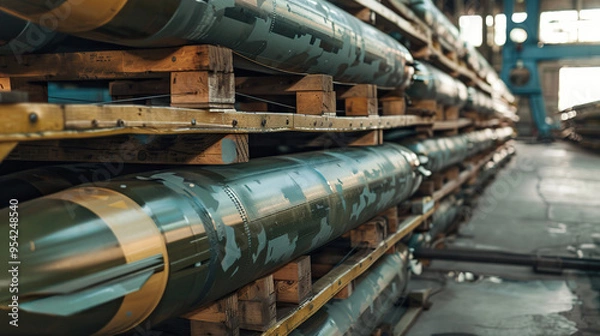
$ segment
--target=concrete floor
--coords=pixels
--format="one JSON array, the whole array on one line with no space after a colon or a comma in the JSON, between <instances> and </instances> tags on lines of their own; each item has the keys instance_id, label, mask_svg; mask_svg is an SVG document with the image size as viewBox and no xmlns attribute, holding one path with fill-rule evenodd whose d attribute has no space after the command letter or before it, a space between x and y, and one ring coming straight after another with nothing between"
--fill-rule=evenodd
<instances>
[{"instance_id":1,"label":"concrete floor","mask_svg":"<svg viewBox=\"0 0 600 336\"><path fill-rule=\"evenodd\" d=\"M548 144L527 144L520 141L517 145L517 157L501 172L480 198L469 222L462 226L457 236L447 241L448 246L568 256L600 257L600 156L563 142ZM561 275L540 274L527 267L487 265L458 262L435 261L425 273L412 281L411 288L434 288L431 309L422 314L409 332L408 336L537 335L600 335L600 276L574 272L565 272Z\"/></svg>"}]
</instances>

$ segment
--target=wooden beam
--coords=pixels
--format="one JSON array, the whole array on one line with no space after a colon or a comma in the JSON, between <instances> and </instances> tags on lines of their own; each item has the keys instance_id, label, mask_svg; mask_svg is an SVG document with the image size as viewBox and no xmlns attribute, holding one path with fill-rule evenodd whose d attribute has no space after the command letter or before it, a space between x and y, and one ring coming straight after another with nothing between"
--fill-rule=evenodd
<instances>
[{"instance_id":1,"label":"wooden beam","mask_svg":"<svg viewBox=\"0 0 600 336\"><path fill-rule=\"evenodd\" d=\"M14 150L8 158L9 160L87 162L118 162L152 164L185 164L189 165L226 164L245 162L249 161L248 134L239 134L223 135L213 134L215 135L191 136L187 135L177 136L149 136L143 137L127 135L116 137L90 139L84 142L74 140L52 141L46 141L23 143Z\"/></svg>"},{"instance_id":2,"label":"wooden beam","mask_svg":"<svg viewBox=\"0 0 600 336\"><path fill-rule=\"evenodd\" d=\"M244 287L237 292L240 310L240 328L249 330L262 331L266 330L276 323L277 316L276 309L276 296L273 275L269 275L254 282Z\"/></svg>"},{"instance_id":3,"label":"wooden beam","mask_svg":"<svg viewBox=\"0 0 600 336\"><path fill-rule=\"evenodd\" d=\"M212 336L216 335L239 336L239 327L240 327L238 298L235 293L215 302L209 306L185 315L186 319L190 320L190 332L192 336Z\"/></svg>"},{"instance_id":4,"label":"wooden beam","mask_svg":"<svg viewBox=\"0 0 600 336\"><path fill-rule=\"evenodd\" d=\"M272 274L275 281L275 285L277 296L277 301L281 302L299 304L307 300L312 293L312 288L311 261L310 256L303 256L290 263Z\"/></svg>"},{"instance_id":5,"label":"wooden beam","mask_svg":"<svg viewBox=\"0 0 600 336\"><path fill-rule=\"evenodd\" d=\"M43 79L56 81L63 80L87 80L154 77L162 73L193 71L204 71L233 73L233 57L230 49L208 45L197 45L177 48L167 48L140 50L99 51L91 52L81 52L54 54L23 55L20 62L11 55L0 57L0 77L24 78L41 80Z\"/></svg>"}]
</instances>

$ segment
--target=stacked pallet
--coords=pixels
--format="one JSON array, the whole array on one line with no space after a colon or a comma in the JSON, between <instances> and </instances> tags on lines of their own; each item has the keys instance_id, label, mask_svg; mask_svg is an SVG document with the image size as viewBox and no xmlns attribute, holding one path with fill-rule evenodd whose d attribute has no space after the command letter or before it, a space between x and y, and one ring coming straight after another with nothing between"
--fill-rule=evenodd
<instances>
[{"instance_id":1,"label":"stacked pallet","mask_svg":"<svg viewBox=\"0 0 600 336\"><path fill-rule=\"evenodd\" d=\"M301 1L288 1L295 10L280 14L284 17L255 29L267 28L266 42L259 48L252 41L215 40L179 47L136 49L105 45L99 50L0 56L0 162L81 162L118 164L174 165L204 177L201 181L220 178L223 196L250 235L254 227L239 191L225 183L224 176L239 176L254 168L255 158L318 149L314 157L339 158L357 153L346 165L390 146L388 141L408 146L412 151L401 152L409 168L395 178L351 194L360 202L352 210L343 202L334 203L335 195L343 194L344 181L347 185L354 180L325 181L329 189L306 186L306 194L327 192L329 203L344 209L355 220L364 214L366 203L373 203L374 195L388 201L392 198L386 188L404 186L403 192L410 196L365 218L325 245L317 235L312 249L260 274L260 278L239 279L240 286L228 287L228 294L210 302L188 303L196 309L156 326L167 314L146 324L111 321L105 332L156 328L165 333L186 335L289 335L322 329L323 311L364 304L360 298L366 296L374 305L384 310L391 302L380 299L384 292L394 296L404 295L403 290L389 291L395 285L406 285L407 276L390 276L386 285L366 294L373 281L370 277L388 273L386 263L405 270L410 258L405 244L414 232L426 234L432 227L432 217L444 204L456 199L464 187L472 184L498 155L506 151L512 132L510 114L503 114L489 104L495 99L510 108L511 94L492 87L499 87L482 60L467 62L476 51L468 52L437 13L434 22L425 22L422 9L429 1L372 0L330 1L342 7L345 12L323 1L325 13L307 11L306 27L297 25L283 15L299 15L306 6ZM136 181L119 184L113 173L98 182L114 184L117 191L92 184L81 188L74 198L63 196L65 202L76 200L78 206L102 205L98 218L113 223L119 216L114 211L136 209L136 226L160 221L144 213L149 210L124 194L139 183L165 179L164 185L178 190L175 194L196 200L202 197L196 182L169 180L170 171L151 176L128 177ZM47 184L42 181L59 179L55 174L61 169L5 177L0 182L13 185L17 179L24 190L37 190L32 199L56 199L61 196L45 196L89 181L90 170L71 165L66 170L79 174L79 183L67 177L63 183ZM78 87L104 87L111 100L100 104L54 104L48 88L57 83ZM278 10L270 3L235 2L228 14L214 24L254 25L256 20L246 20L246 6L269 14ZM367 334L382 322L363 309L350 309L357 314L338 324L342 334ZM224 244L223 254L257 242L229 239L201 210L184 215L202 217L205 230L213 235L209 244ZM337 26L347 34L356 35L369 49L327 39L330 26L317 24L343 16L346 24ZM129 46L144 45L144 41L105 37L93 29L82 36ZM278 205L301 198L285 188L284 196L270 200ZM153 264L153 276L169 272L168 256L163 255L162 268ZM310 156L281 158L282 161L300 166ZM284 55L294 49L315 48L315 54ZM361 331L352 328L368 318L373 324ZM298 170L285 176L299 175L294 180L298 189L304 180ZM321 204L310 209L310 213L333 211ZM326 238L333 224L323 221L321 232ZM94 201L86 200L88 190L98 188ZM364 177L376 176L376 168L365 169ZM207 266L201 259L189 271ZM175 19L187 15L183 9L174 12ZM349 168L340 163L331 173ZM413 57L420 61L413 76ZM22 30L36 29L34 24L24 24ZM286 224L272 218L274 228ZM246 185L250 194L262 192ZM394 39L383 33L402 33ZM364 153L349 147L368 147ZM43 44L51 47L54 34ZM267 162L277 167L278 158ZM69 25L59 28L69 33Z\"/></svg>"}]
</instances>

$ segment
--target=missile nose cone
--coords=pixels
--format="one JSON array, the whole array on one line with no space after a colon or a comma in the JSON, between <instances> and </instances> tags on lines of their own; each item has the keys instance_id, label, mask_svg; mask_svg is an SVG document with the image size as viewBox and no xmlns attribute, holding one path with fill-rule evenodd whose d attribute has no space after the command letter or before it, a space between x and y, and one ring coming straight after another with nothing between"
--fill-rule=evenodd
<instances>
[{"instance_id":1,"label":"missile nose cone","mask_svg":"<svg viewBox=\"0 0 600 336\"><path fill-rule=\"evenodd\" d=\"M16 332L24 334L39 334L39 323L47 324L46 333L60 334L69 329L75 334L113 334L126 331L145 320L158 304L166 287L168 271L166 247L162 235L150 217L134 202L123 195L107 189L87 187L73 189L21 204L17 208L0 210L0 214L8 218L12 212L20 213L17 229L4 225L0 242L6 246L11 242L18 248L7 256L15 267L15 275L8 273L0 275L1 294L0 298L3 308L14 301L18 302L21 324ZM8 291L11 285L16 288L13 293Z\"/></svg>"}]
</instances>

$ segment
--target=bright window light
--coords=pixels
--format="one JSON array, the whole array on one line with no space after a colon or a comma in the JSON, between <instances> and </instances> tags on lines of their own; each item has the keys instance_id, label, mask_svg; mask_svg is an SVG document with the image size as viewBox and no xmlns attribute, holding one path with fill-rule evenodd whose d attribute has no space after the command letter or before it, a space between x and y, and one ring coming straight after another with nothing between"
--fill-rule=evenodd
<instances>
[{"instance_id":1,"label":"bright window light","mask_svg":"<svg viewBox=\"0 0 600 336\"><path fill-rule=\"evenodd\" d=\"M600 42L600 9L589 9L587 10L580 10L580 16L578 38L579 42Z\"/></svg>"},{"instance_id":2,"label":"bright window light","mask_svg":"<svg viewBox=\"0 0 600 336\"><path fill-rule=\"evenodd\" d=\"M573 43L578 41L578 31L579 25L578 18L578 14L576 10L570 10L566 11L562 11L542 12L540 16L540 34L539 38L541 42L553 44L560 43Z\"/></svg>"},{"instance_id":3,"label":"bright window light","mask_svg":"<svg viewBox=\"0 0 600 336\"><path fill-rule=\"evenodd\" d=\"M527 18L527 13L525 12L517 12L512 14L511 19L514 23L523 23Z\"/></svg>"},{"instance_id":4,"label":"bright window light","mask_svg":"<svg viewBox=\"0 0 600 336\"><path fill-rule=\"evenodd\" d=\"M560 111L573 106L600 100L600 86L597 85L597 79L600 78L600 67L562 67L559 72L559 96L558 107Z\"/></svg>"},{"instance_id":5,"label":"bright window light","mask_svg":"<svg viewBox=\"0 0 600 336\"><path fill-rule=\"evenodd\" d=\"M468 15L459 17L459 24L461 37L466 41L470 43L474 46L478 47L482 45L483 37L483 20L481 16L475 15Z\"/></svg>"},{"instance_id":6,"label":"bright window light","mask_svg":"<svg viewBox=\"0 0 600 336\"><path fill-rule=\"evenodd\" d=\"M498 14L495 16L494 39L495 45L502 46L506 43L506 28L507 24L506 19L506 15L504 14Z\"/></svg>"}]
</instances>

